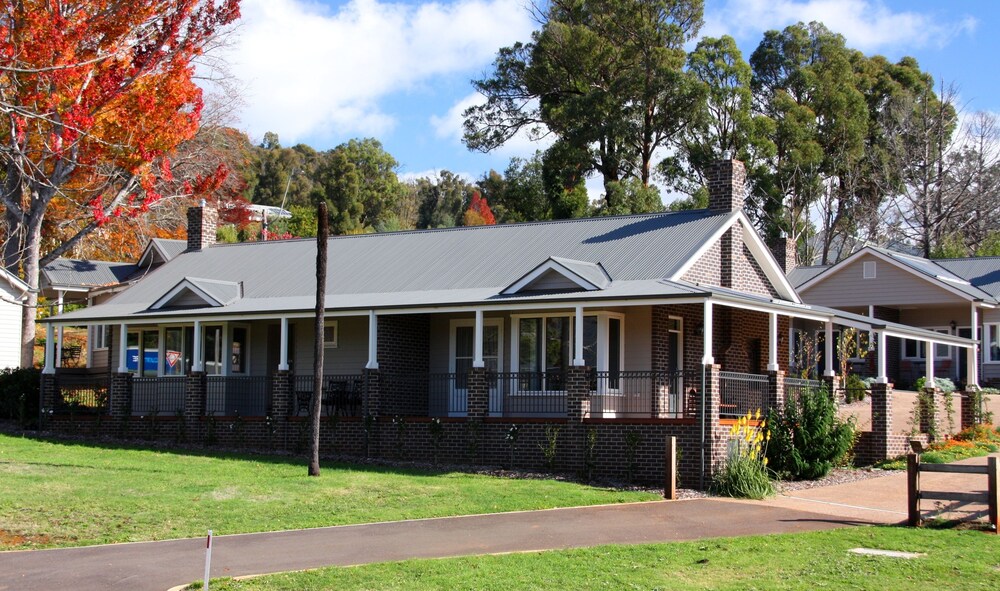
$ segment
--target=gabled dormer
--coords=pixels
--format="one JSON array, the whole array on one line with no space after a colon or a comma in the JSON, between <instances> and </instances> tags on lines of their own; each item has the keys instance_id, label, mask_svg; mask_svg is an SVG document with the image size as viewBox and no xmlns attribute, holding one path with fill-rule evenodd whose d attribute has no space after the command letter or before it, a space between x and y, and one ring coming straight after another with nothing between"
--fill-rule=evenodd
<instances>
[{"instance_id":1,"label":"gabled dormer","mask_svg":"<svg viewBox=\"0 0 1000 591\"><path fill-rule=\"evenodd\" d=\"M198 278L186 277L150 306L149 310L158 310L168 308L224 307L242 298L242 283Z\"/></svg>"},{"instance_id":2,"label":"gabled dormer","mask_svg":"<svg viewBox=\"0 0 1000 591\"><path fill-rule=\"evenodd\" d=\"M592 291L606 289L611 283L612 279L601 264L558 257L550 257L503 290L501 295L510 295L523 292L558 291Z\"/></svg>"}]
</instances>

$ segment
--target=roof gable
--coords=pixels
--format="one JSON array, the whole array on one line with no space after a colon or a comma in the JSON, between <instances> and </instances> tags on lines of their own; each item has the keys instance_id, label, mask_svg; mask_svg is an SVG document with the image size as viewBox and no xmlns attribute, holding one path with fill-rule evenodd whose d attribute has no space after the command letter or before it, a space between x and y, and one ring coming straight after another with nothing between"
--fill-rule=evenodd
<instances>
[{"instance_id":1,"label":"roof gable","mask_svg":"<svg viewBox=\"0 0 1000 591\"><path fill-rule=\"evenodd\" d=\"M889 252L871 247L865 247L803 283L799 289L810 302L839 306L880 304L885 305L918 305L966 301L979 301L992 298L966 281L939 267L932 261ZM874 277L865 278L865 263L873 263Z\"/></svg>"},{"instance_id":2,"label":"roof gable","mask_svg":"<svg viewBox=\"0 0 1000 591\"><path fill-rule=\"evenodd\" d=\"M697 245L695 249L669 279L673 281L684 280L685 274L701 261L703 257L719 244L725 232L736 224L740 224L742 228L742 236L743 244L762 273L766 281L780 298L797 303L802 303L795 290L789 282L770 250L765 244L752 224L743 211L731 213L728 222L721 225L711 237Z\"/></svg>"},{"instance_id":3,"label":"roof gable","mask_svg":"<svg viewBox=\"0 0 1000 591\"><path fill-rule=\"evenodd\" d=\"M611 278L601 264L558 257L551 257L544 262L501 291L501 295L509 295L525 291L574 290L592 291L605 289L611 282Z\"/></svg>"},{"instance_id":4,"label":"roof gable","mask_svg":"<svg viewBox=\"0 0 1000 591\"><path fill-rule=\"evenodd\" d=\"M223 307L234 302L242 297L242 287L241 283L198 278L186 277L150 306L149 310L156 310L174 307Z\"/></svg>"},{"instance_id":5,"label":"roof gable","mask_svg":"<svg viewBox=\"0 0 1000 591\"><path fill-rule=\"evenodd\" d=\"M26 292L30 291L30 287L23 281L15 275L8 271L4 268L0 266L0 280L2 280L16 291L21 292L23 297Z\"/></svg>"}]
</instances>

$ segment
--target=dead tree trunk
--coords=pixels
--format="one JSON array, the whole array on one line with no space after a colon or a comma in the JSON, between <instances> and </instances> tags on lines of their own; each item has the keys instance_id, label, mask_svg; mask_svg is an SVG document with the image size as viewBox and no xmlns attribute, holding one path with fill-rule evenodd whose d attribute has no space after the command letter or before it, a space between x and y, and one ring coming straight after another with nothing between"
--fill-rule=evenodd
<instances>
[{"instance_id":1,"label":"dead tree trunk","mask_svg":"<svg viewBox=\"0 0 1000 591\"><path fill-rule=\"evenodd\" d=\"M320 444L320 420L322 407L324 352L325 291L327 266L327 250L329 231L329 221L325 201L320 201L317 207L317 246L316 269L315 346L313 375L314 379L310 413L311 429L311 453L308 472L310 476L320 476L319 450Z\"/></svg>"}]
</instances>

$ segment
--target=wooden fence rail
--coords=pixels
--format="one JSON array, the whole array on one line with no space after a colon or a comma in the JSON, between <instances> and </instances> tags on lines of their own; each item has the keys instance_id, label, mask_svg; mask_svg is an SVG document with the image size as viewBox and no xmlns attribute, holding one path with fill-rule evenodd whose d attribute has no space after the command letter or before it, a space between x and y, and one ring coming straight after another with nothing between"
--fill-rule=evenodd
<instances>
[{"instance_id":1,"label":"wooden fence rail","mask_svg":"<svg viewBox=\"0 0 1000 591\"><path fill-rule=\"evenodd\" d=\"M989 522L996 534L1000 528L1000 516L998 516L998 505L1000 505L1000 491L998 491L998 480L1000 480L1000 464L997 457L987 457L987 465L947 464L921 464L919 454L912 453L907 455L908 495L908 513L910 526L917 526L921 523L920 500L945 501L964 503L978 503L988 506ZM987 475L987 489L986 493L978 492L930 491L920 489L920 476L921 472L980 474Z\"/></svg>"}]
</instances>

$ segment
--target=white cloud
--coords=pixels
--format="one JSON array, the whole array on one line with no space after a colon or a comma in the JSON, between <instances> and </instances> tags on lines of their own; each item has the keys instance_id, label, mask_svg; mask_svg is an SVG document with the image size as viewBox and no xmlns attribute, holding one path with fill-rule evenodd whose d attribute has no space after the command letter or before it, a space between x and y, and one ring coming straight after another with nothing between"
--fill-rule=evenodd
<instances>
[{"instance_id":1,"label":"white cloud","mask_svg":"<svg viewBox=\"0 0 1000 591\"><path fill-rule=\"evenodd\" d=\"M475 91L456 102L444 116L432 116L430 123L438 137L449 141L456 145L461 144L464 119L462 115L468 108L485 103L485 97ZM495 151L495 154L508 158L512 157L529 158L538 150L546 150L554 140L552 136L546 135L538 139L532 139L526 130L522 130Z\"/></svg>"},{"instance_id":2,"label":"white cloud","mask_svg":"<svg viewBox=\"0 0 1000 591\"><path fill-rule=\"evenodd\" d=\"M765 30L780 29L797 22L820 21L831 30L844 36L850 46L868 53L903 47L945 46L956 35L974 32L978 22L970 16L959 16L949 12L945 18L940 15L913 11L894 11L879 0L730 0L724 6L707 14L702 34L715 37L725 34L741 37L756 35Z\"/></svg>"},{"instance_id":3,"label":"white cloud","mask_svg":"<svg viewBox=\"0 0 1000 591\"><path fill-rule=\"evenodd\" d=\"M417 6L373 0L351 0L335 9L302 0L244 0L242 7L243 16L234 47L227 53L234 75L247 85L246 107L240 119L251 135L259 138L267 130L276 131L286 145L308 136L380 135L391 130L397 121L379 105L390 94L433 83L435 76L478 71L492 60L498 48L529 36L533 26L522 0L460 0L451 4L428 3Z\"/></svg>"}]
</instances>

